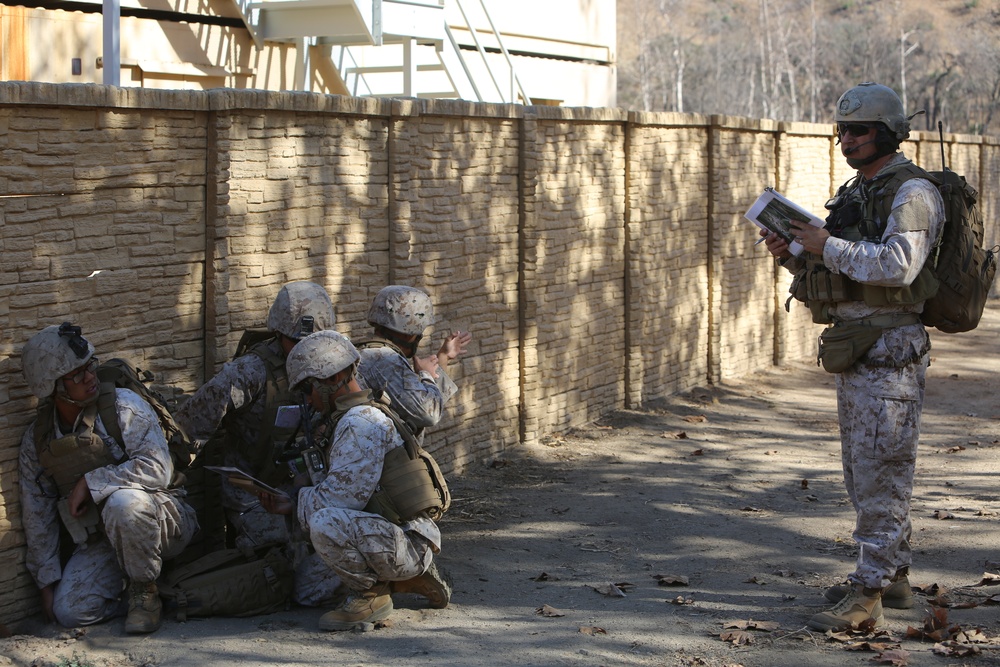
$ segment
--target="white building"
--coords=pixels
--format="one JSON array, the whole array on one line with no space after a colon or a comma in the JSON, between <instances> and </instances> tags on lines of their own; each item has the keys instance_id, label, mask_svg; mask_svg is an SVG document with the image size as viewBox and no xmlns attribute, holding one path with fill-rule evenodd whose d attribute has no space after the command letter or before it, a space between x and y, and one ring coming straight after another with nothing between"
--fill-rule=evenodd
<instances>
[{"instance_id":1,"label":"white building","mask_svg":"<svg viewBox=\"0 0 1000 667\"><path fill-rule=\"evenodd\" d=\"M107 83L125 86L199 89L225 87L305 91L366 96L461 98L466 100L609 107L616 105L616 0L103 0L27 0L16 5L0 5L0 79L51 82Z\"/></svg>"}]
</instances>

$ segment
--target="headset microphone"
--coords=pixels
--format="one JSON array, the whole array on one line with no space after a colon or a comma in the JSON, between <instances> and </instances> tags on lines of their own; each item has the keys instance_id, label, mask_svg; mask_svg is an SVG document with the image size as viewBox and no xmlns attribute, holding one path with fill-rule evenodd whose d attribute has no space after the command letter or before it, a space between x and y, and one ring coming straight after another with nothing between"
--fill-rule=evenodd
<instances>
[{"instance_id":1,"label":"headset microphone","mask_svg":"<svg viewBox=\"0 0 1000 667\"><path fill-rule=\"evenodd\" d=\"M850 155L858 151L861 147L876 142L872 139L852 147L842 149L845 156Z\"/></svg>"}]
</instances>

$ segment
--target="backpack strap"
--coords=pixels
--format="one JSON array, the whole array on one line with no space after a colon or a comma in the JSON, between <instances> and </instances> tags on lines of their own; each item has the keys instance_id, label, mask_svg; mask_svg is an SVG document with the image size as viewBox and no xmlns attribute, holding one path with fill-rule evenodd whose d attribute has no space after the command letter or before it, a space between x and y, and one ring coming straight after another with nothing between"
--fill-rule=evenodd
<instances>
[{"instance_id":1,"label":"backpack strap","mask_svg":"<svg viewBox=\"0 0 1000 667\"><path fill-rule=\"evenodd\" d=\"M405 358L409 358L407 356L398 345L387 339L380 337L375 337L363 340L354 346L359 350L370 348L380 348L385 347L391 349Z\"/></svg>"}]
</instances>

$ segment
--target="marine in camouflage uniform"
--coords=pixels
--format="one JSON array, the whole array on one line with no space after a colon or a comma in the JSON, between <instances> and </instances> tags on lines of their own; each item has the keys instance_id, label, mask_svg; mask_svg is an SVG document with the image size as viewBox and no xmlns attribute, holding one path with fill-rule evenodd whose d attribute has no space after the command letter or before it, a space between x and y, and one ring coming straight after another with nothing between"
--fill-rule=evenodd
<instances>
[{"instance_id":1,"label":"marine in camouflage uniform","mask_svg":"<svg viewBox=\"0 0 1000 667\"><path fill-rule=\"evenodd\" d=\"M907 574L912 561L910 507L930 339L919 319L927 293L921 286L924 266L942 229L945 207L935 184L922 178L907 179L896 190L887 220L872 220L881 191L897 171L911 163L898 151L899 142L908 136L909 124L898 97L887 87L866 83L847 91L839 100L836 118L843 153L860 174L827 205L831 210L825 229L793 222L793 232L807 252L801 259L790 255L787 244L775 234L768 235L767 247L802 284L817 275L827 279L811 282L806 294L793 292L808 303L816 321L832 323L836 327L854 326L862 333L876 326L871 347L849 367L835 375L845 484L857 516L854 538L858 546L857 563L846 584L828 589L827 598L838 603L832 610L811 617L810 627L839 630L872 620L876 628L884 626L883 605L904 608L913 605Z\"/></svg>"},{"instance_id":2,"label":"marine in camouflage uniform","mask_svg":"<svg viewBox=\"0 0 1000 667\"><path fill-rule=\"evenodd\" d=\"M300 396L288 391L285 361L288 353L299 339L312 332L332 328L336 322L332 302L324 287L311 282L297 280L282 287L269 310L266 327L273 335L228 363L175 412L175 419L198 449L203 448L222 427L226 436L221 439L224 465L238 468L277 487L290 484L291 479L286 471L275 466L275 456L298 425ZM242 548L271 543L290 543L293 547L296 571L294 601L311 607L333 598L339 582L315 555L290 534L284 518L266 513L255 495L224 481L222 490L224 507L228 522L236 532L235 544ZM288 423L275 423L282 418Z\"/></svg>"},{"instance_id":3,"label":"marine in camouflage uniform","mask_svg":"<svg viewBox=\"0 0 1000 667\"><path fill-rule=\"evenodd\" d=\"M135 391L115 388L114 406L122 439L121 446L109 432L95 406L100 392L93 346L82 337L79 327L67 324L45 328L24 346L21 367L32 391L41 401L38 417L23 435L19 455L22 519L27 545L26 567L41 590L46 615L67 627L85 626L127 613L125 629L130 633L152 632L160 625L161 607L155 583L164 560L180 553L198 529L195 513L182 499L183 490L172 488L173 465L168 445L154 410ZM72 546L64 542L70 534L76 543L67 561L60 557ZM62 498L66 498L63 510L58 509ZM67 536L61 522L71 531Z\"/></svg>"},{"instance_id":4,"label":"marine in camouflage uniform","mask_svg":"<svg viewBox=\"0 0 1000 667\"><path fill-rule=\"evenodd\" d=\"M471 333L459 331L454 332L445 339L436 355L417 357L416 351L425 329L433 323L433 306L427 294L415 288L399 285L390 285L379 291L371 305L368 315L368 322L375 327L375 338L359 343L358 347L361 357L358 373L359 386L386 394L390 398L393 409L404 419L422 442L425 428L439 423L445 405L458 390L446 371L448 364L462 354L471 340Z\"/></svg>"},{"instance_id":5,"label":"marine in camouflage uniform","mask_svg":"<svg viewBox=\"0 0 1000 667\"><path fill-rule=\"evenodd\" d=\"M361 623L385 619L393 609L391 592L412 592L426 596L434 608L447 606L451 591L433 564L434 554L440 550L441 538L437 524L422 515L398 524L365 509L380 483L385 455L404 443L392 420L371 404L372 392L361 389L354 376L359 353L345 337L329 330L308 336L293 349L288 360L289 383L308 393L311 405L319 412L312 435L323 452L325 465L289 497L277 498L265 495L261 498L270 511L293 516L325 563L338 574L350 592L345 601L319 619L321 630L347 630ZM400 582L394 589L390 582Z\"/></svg>"}]
</instances>

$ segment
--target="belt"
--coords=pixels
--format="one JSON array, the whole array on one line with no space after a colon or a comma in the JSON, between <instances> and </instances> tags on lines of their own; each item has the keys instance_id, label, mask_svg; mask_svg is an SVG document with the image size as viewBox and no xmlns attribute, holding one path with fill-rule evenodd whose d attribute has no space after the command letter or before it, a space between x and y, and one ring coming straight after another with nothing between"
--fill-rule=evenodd
<instances>
[{"instance_id":1,"label":"belt","mask_svg":"<svg viewBox=\"0 0 1000 667\"><path fill-rule=\"evenodd\" d=\"M920 323L920 315L915 313L903 313L901 314L890 314L852 320L840 320L834 322L834 326L840 326L857 325L869 327L888 328L898 327Z\"/></svg>"}]
</instances>

